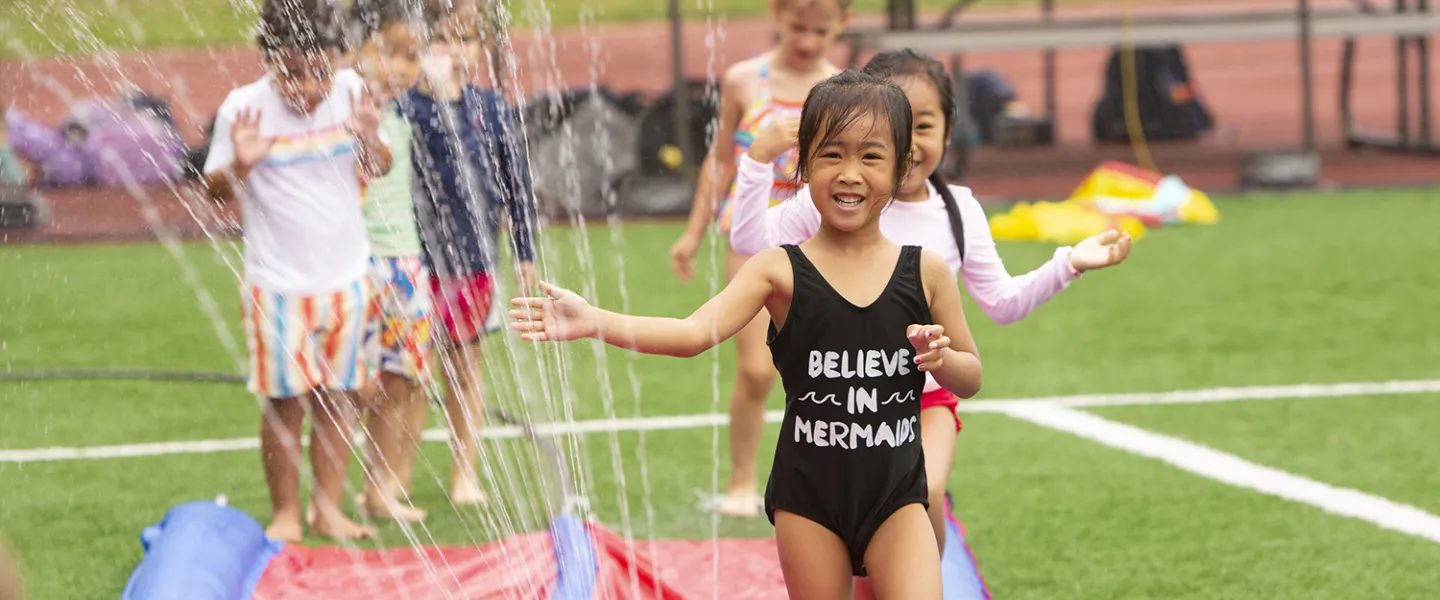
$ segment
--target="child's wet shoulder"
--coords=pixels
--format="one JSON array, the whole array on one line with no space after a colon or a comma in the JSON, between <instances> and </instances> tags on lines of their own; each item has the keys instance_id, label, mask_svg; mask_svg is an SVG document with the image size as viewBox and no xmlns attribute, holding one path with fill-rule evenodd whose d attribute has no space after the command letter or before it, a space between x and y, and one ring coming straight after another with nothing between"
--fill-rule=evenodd
<instances>
[{"instance_id":1,"label":"child's wet shoulder","mask_svg":"<svg viewBox=\"0 0 1440 600\"><path fill-rule=\"evenodd\" d=\"M958 282L945 259L938 253L925 249L920 249L920 273L922 284L926 290L927 296L931 296L936 286L957 286Z\"/></svg>"},{"instance_id":2,"label":"child's wet shoulder","mask_svg":"<svg viewBox=\"0 0 1440 600\"><path fill-rule=\"evenodd\" d=\"M263 78L254 82L232 89L227 95L216 114L229 118L242 108L255 108L254 104L268 88L269 82Z\"/></svg>"},{"instance_id":3,"label":"child's wet shoulder","mask_svg":"<svg viewBox=\"0 0 1440 600\"><path fill-rule=\"evenodd\" d=\"M747 267L760 277L775 284L791 279L792 268L790 259L786 250L782 247L770 247L752 256L746 261Z\"/></svg>"},{"instance_id":4,"label":"child's wet shoulder","mask_svg":"<svg viewBox=\"0 0 1440 600\"><path fill-rule=\"evenodd\" d=\"M738 62L730 66L725 72L724 77L727 82L748 82L758 78L762 67L768 59L768 53L746 59Z\"/></svg>"},{"instance_id":5,"label":"child's wet shoulder","mask_svg":"<svg viewBox=\"0 0 1440 600\"><path fill-rule=\"evenodd\" d=\"M753 88L759 80L759 76L765 60L764 55L748 59L736 63L727 69L723 77L724 91L733 94L737 93L748 96Z\"/></svg>"},{"instance_id":6,"label":"child's wet shoulder","mask_svg":"<svg viewBox=\"0 0 1440 600\"><path fill-rule=\"evenodd\" d=\"M762 266L768 272L779 267L783 267L788 270L790 264L790 260L787 250L782 247L770 247L750 257L747 261L754 261L757 266Z\"/></svg>"},{"instance_id":7,"label":"child's wet shoulder","mask_svg":"<svg viewBox=\"0 0 1440 600\"><path fill-rule=\"evenodd\" d=\"M332 87L333 91L349 92L354 91L362 91L365 87L364 80L354 68L347 67L335 71Z\"/></svg>"}]
</instances>

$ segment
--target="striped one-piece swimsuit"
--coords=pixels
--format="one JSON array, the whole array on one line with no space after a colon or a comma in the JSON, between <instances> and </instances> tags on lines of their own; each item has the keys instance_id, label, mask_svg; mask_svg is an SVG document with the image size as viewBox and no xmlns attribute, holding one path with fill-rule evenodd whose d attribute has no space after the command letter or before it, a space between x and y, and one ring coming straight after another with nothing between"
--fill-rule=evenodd
<instances>
[{"instance_id":1,"label":"striped one-piece swimsuit","mask_svg":"<svg viewBox=\"0 0 1440 600\"><path fill-rule=\"evenodd\" d=\"M756 98L748 106L735 132L734 141L734 158L738 161L746 152L751 144L764 128L777 119L798 118L801 114L804 103L774 98L769 77L770 63L767 61L760 66ZM798 150L791 148L774 161L774 181L771 188L770 205L775 205L794 196L802 185L797 178L798 162ZM726 197L718 208L721 232L728 233L730 225L730 201L734 194L736 183L732 181ZM827 77L836 71L827 66Z\"/></svg>"}]
</instances>

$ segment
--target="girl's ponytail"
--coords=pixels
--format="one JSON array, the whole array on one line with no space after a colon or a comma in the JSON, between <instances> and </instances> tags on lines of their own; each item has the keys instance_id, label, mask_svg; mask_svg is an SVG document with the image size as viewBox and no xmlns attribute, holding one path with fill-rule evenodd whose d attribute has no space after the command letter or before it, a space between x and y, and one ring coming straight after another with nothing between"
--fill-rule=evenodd
<instances>
[{"instance_id":1,"label":"girl's ponytail","mask_svg":"<svg viewBox=\"0 0 1440 600\"><path fill-rule=\"evenodd\" d=\"M945 118L945 136L949 138L956 115L956 102L954 85L944 67L939 61L911 49L886 50L874 56L864 67L864 72L893 80L901 76L921 76L926 78L935 86ZM963 262L965 249L962 217L957 202L945 181L938 174L932 172L928 179L943 199L959 254Z\"/></svg>"},{"instance_id":2,"label":"girl's ponytail","mask_svg":"<svg viewBox=\"0 0 1440 600\"><path fill-rule=\"evenodd\" d=\"M965 252L965 240L962 216L955 198L947 183L942 178L937 171L931 174L928 180L936 189L943 201L948 217L960 259L963 264Z\"/></svg>"}]
</instances>

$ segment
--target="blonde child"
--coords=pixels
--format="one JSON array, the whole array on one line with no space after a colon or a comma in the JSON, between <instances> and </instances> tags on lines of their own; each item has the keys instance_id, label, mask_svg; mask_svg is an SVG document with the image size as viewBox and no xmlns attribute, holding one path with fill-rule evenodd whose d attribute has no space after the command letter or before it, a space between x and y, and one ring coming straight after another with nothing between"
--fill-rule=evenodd
<instances>
[{"instance_id":1,"label":"blonde child","mask_svg":"<svg viewBox=\"0 0 1440 600\"><path fill-rule=\"evenodd\" d=\"M812 86L839 70L825 57L850 20L851 0L770 0L771 13L779 29L776 48L728 68L721 82L718 122L713 144L704 161L687 229L669 251L673 270L685 282L693 276L693 257L713 219L719 217L722 234L729 228L728 205L737 161L758 133L774 121L797 117ZM764 404L777 376L765 347L763 314L759 316L736 336L737 372L730 404L730 436L731 470L727 490L717 509L724 515L750 516L758 513L756 458L763 429ZM800 186L795 182L796 154L790 151L776 164L772 181L776 202L792 195ZM735 276L747 257L732 250L726 254L727 279Z\"/></svg>"}]
</instances>

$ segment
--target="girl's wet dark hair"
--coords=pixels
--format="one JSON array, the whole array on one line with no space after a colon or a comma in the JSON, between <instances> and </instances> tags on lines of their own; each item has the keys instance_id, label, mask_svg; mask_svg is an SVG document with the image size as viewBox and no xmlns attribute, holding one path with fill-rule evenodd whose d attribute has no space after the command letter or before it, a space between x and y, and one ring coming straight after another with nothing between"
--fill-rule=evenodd
<instances>
[{"instance_id":1,"label":"girl's wet dark hair","mask_svg":"<svg viewBox=\"0 0 1440 600\"><path fill-rule=\"evenodd\" d=\"M911 166L912 116L909 103L903 91L895 84L887 79L860 72L846 70L824 80L811 89L804 104L797 135L799 160L798 175L802 181L808 181L815 152L861 118L868 115L873 117L876 123L883 121L889 123L895 156L894 183L896 190Z\"/></svg>"},{"instance_id":2,"label":"girl's wet dark hair","mask_svg":"<svg viewBox=\"0 0 1440 600\"><path fill-rule=\"evenodd\" d=\"M875 55L863 68L861 72L893 81L902 77L913 77L926 79L936 88L944 117L944 126L946 137L950 135L956 115L956 97L953 83L943 64L933 58L908 49L888 50Z\"/></svg>"},{"instance_id":3,"label":"girl's wet dark hair","mask_svg":"<svg viewBox=\"0 0 1440 600\"><path fill-rule=\"evenodd\" d=\"M880 52L865 65L862 72L892 81L903 76L929 81L937 91L944 119L944 133L946 140L950 137L957 114L955 89L952 80L942 63L935 59L907 48ZM948 185L937 172L932 172L927 180L934 186L944 202L962 261L964 256L964 240L963 223L957 203Z\"/></svg>"},{"instance_id":4,"label":"girl's wet dark hair","mask_svg":"<svg viewBox=\"0 0 1440 600\"><path fill-rule=\"evenodd\" d=\"M497 8L495 3L478 0L423 0L422 12L425 23L431 27L437 27L449 20L467 13L472 13L479 20L479 24L483 31L488 34L496 17L494 13Z\"/></svg>"},{"instance_id":5,"label":"girl's wet dark hair","mask_svg":"<svg viewBox=\"0 0 1440 600\"><path fill-rule=\"evenodd\" d=\"M297 52L305 54L328 51L340 48L344 45L343 19L333 0L265 0L260 16L256 37L257 44L262 53L270 54L285 51Z\"/></svg>"}]
</instances>

